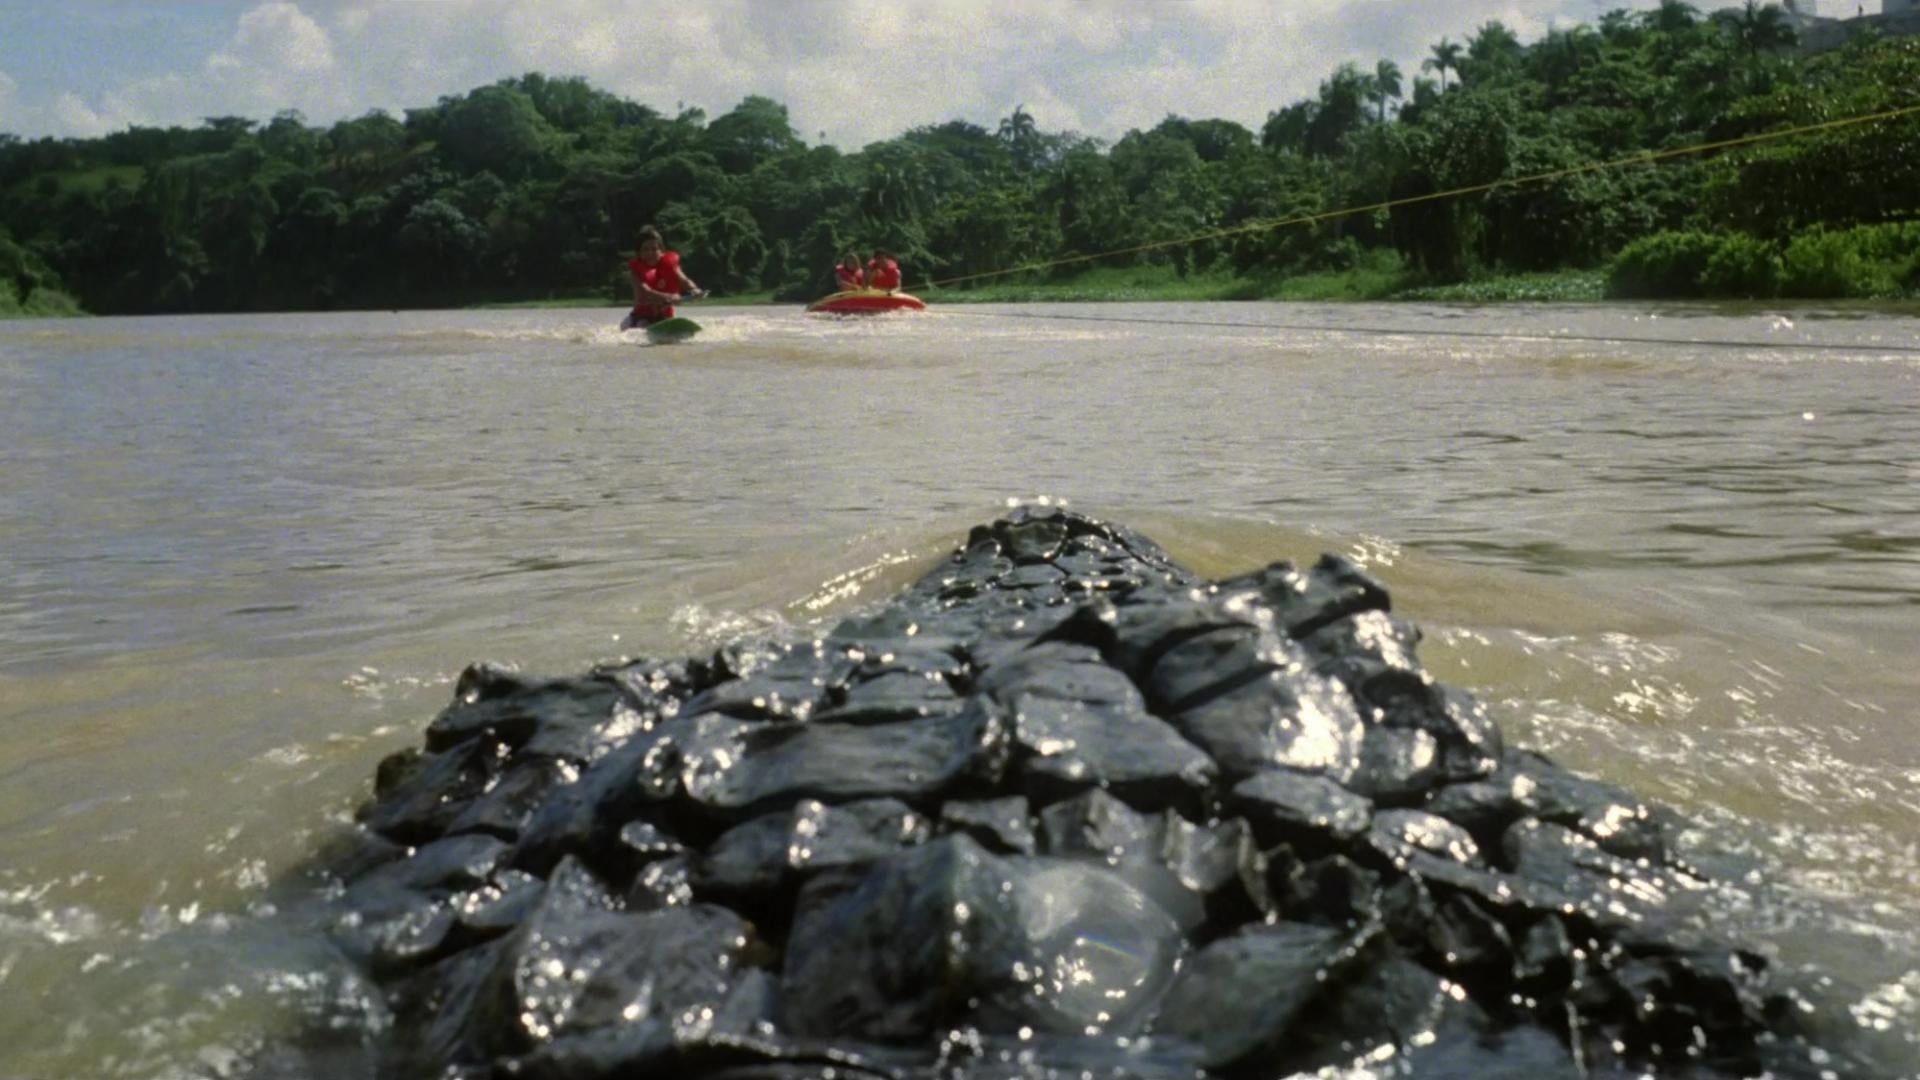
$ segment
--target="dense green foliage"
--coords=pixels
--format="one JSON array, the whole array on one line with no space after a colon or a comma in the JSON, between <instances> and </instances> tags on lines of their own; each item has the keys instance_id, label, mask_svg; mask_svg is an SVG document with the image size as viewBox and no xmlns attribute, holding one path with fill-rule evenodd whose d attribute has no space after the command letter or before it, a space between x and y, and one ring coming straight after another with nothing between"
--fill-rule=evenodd
<instances>
[{"instance_id":1,"label":"dense green foliage","mask_svg":"<svg viewBox=\"0 0 1920 1080\"><path fill-rule=\"evenodd\" d=\"M1662 232L1629 244L1614 261L1607 282L1607 293L1617 298L1700 297L1760 299L1781 296L1808 298L1885 298L1920 293L1920 220L1833 230L1817 224L1777 242L1739 232L1714 233L1697 231Z\"/></svg>"},{"instance_id":2,"label":"dense green foliage","mask_svg":"<svg viewBox=\"0 0 1920 1080\"><path fill-rule=\"evenodd\" d=\"M1138 273L1146 284L1197 279L1206 295L1301 295L1287 283L1330 274L1364 277L1365 289L1461 289L1490 274L1588 282L1609 266L1608 288L1617 296L1894 295L1917 288L1913 243L1920 220L1920 115L1697 155L1596 170L1351 214L1331 213L1920 103L1920 41L1862 41L1829 55L1799 58L1777 9L1749 6L1708 16L1677 0L1645 13L1619 12L1525 45L1498 21L1437 45L1410 83L1392 62L1337 67L1312 98L1278 107L1257 133L1231 121L1174 116L1111 143L1045 130L1022 108L990 129L957 120L915 129L852 153L803 141L780 103L758 96L711 120L695 109L670 117L572 79L527 74L394 117L379 111L321 128L290 111L265 122L218 116L193 129L134 128L98 139L0 139L0 313L84 308L109 313L430 306L551 298L626 298L623 264L638 225L658 222L694 277L719 293L805 298L829 289L836 254L883 244L901 255L910 288L991 286L997 295L1092 271Z\"/></svg>"}]
</instances>

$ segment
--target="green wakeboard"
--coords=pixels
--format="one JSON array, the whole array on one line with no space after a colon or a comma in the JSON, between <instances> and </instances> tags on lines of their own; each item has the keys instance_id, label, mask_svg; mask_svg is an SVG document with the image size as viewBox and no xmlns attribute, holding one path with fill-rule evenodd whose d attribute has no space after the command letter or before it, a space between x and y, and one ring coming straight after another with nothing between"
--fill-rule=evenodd
<instances>
[{"instance_id":1,"label":"green wakeboard","mask_svg":"<svg viewBox=\"0 0 1920 1080\"><path fill-rule=\"evenodd\" d=\"M644 330L650 343L659 344L682 342L690 339L701 331L702 327L695 321L680 315L649 324Z\"/></svg>"}]
</instances>

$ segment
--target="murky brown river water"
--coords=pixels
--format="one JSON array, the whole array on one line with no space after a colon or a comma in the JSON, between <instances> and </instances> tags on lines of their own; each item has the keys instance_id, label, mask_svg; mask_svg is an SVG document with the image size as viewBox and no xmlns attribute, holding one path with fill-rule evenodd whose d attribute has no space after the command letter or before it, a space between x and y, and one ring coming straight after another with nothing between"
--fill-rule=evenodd
<instances>
[{"instance_id":1,"label":"murky brown river water","mask_svg":"<svg viewBox=\"0 0 1920 1080\"><path fill-rule=\"evenodd\" d=\"M367 990L292 913L311 888L296 871L363 796L381 756L414 743L465 663L485 657L564 674L618 654L687 654L768 625L828 620L902 585L1011 500L1053 499L1136 527L1210 575L1338 549L1369 564L1428 636L1422 654L1436 675L1487 698L1513 740L1682 808L1700 823L1697 844L1759 859L1769 870L1733 933L1829 975L1828 997L1903 1069L1920 1063L1920 667L1920 316L1898 312L1623 307L1288 306L1243 304L958 308L862 323L810 320L788 309L702 309L709 332L687 346L645 347L619 338L611 311L474 312L0 323L0 1077L228 1075L284 1031L318 1021L356 1032L381 1021Z\"/></svg>"}]
</instances>

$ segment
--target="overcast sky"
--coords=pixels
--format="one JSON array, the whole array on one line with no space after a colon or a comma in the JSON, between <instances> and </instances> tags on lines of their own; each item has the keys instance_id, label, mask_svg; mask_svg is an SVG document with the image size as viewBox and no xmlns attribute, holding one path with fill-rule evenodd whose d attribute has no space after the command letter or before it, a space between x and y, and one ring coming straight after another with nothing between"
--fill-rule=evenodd
<instances>
[{"instance_id":1,"label":"overcast sky","mask_svg":"<svg viewBox=\"0 0 1920 1080\"><path fill-rule=\"evenodd\" d=\"M235 115L263 120L291 108L320 125L375 109L403 111L525 71L585 76L593 85L672 114L685 104L717 117L752 93L784 102L801 137L852 150L919 125L959 118L991 127L1022 103L1045 131L1078 131L1110 140L1169 115L1232 119L1257 129L1273 109L1309 94L1339 62L1394 59L1411 79L1431 45L1445 35L1462 40L1488 19L1500 19L1530 42L1552 26L1594 21L1605 9L1654 6L1652 0L1042 0L508 0L0 0L0 130L24 136L97 136L131 125L196 125L206 116Z\"/></svg>"}]
</instances>

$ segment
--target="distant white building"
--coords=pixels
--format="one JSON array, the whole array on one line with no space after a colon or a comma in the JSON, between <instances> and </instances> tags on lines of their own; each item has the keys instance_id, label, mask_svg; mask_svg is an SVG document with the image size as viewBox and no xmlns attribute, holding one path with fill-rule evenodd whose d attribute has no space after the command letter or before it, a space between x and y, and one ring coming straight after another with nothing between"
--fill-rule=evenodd
<instances>
[{"instance_id":1,"label":"distant white building","mask_svg":"<svg viewBox=\"0 0 1920 1080\"><path fill-rule=\"evenodd\" d=\"M1782 6L1788 22L1799 33L1801 53L1816 53L1841 46L1860 32L1871 31L1891 37L1920 35L1920 0L1879 0L1876 12L1868 13L1861 0L1783 0Z\"/></svg>"},{"instance_id":2,"label":"distant white building","mask_svg":"<svg viewBox=\"0 0 1920 1080\"><path fill-rule=\"evenodd\" d=\"M1832 17L1819 11L1821 0L1783 0L1782 6L1787 22L1797 31L1802 33L1819 23L1831 21ZM1825 0L1830 6L1837 0Z\"/></svg>"},{"instance_id":3,"label":"distant white building","mask_svg":"<svg viewBox=\"0 0 1920 1080\"><path fill-rule=\"evenodd\" d=\"M1858 0L1782 0L1782 5L1790 20L1800 26L1823 20L1850 19L1867 15L1866 5ZM1880 0L1876 14L1898 14L1916 9L1916 0Z\"/></svg>"}]
</instances>

